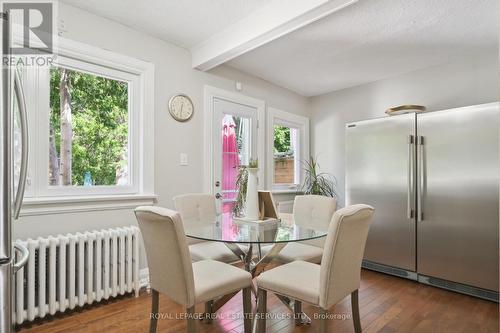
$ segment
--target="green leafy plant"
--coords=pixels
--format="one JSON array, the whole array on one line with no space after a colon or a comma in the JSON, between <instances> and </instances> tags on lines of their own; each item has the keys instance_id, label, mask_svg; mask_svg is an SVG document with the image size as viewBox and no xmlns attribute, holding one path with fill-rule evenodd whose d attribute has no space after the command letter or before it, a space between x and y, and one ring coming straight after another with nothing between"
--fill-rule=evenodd
<instances>
[{"instance_id":1,"label":"green leafy plant","mask_svg":"<svg viewBox=\"0 0 500 333\"><path fill-rule=\"evenodd\" d=\"M238 217L243 215L244 211L244 206L246 198L247 191L248 177L248 169L254 169L258 168L258 159L250 159L248 166L243 165L239 167L239 171L237 176L235 185L238 191L238 194L232 210L234 215Z\"/></svg>"},{"instance_id":2,"label":"green leafy plant","mask_svg":"<svg viewBox=\"0 0 500 333\"><path fill-rule=\"evenodd\" d=\"M258 168L258 159L250 159L249 161L248 168Z\"/></svg>"},{"instance_id":3,"label":"green leafy plant","mask_svg":"<svg viewBox=\"0 0 500 333\"><path fill-rule=\"evenodd\" d=\"M336 180L333 176L323 172L319 172L319 165L316 159L311 156L309 161L304 161L303 165L305 173L305 179L303 184L300 190L303 194L310 195L319 195L331 197L337 197L336 186Z\"/></svg>"},{"instance_id":4,"label":"green leafy plant","mask_svg":"<svg viewBox=\"0 0 500 333\"><path fill-rule=\"evenodd\" d=\"M233 208L233 214L236 216L242 216L244 209L244 205L246 198L247 187L248 179L248 170L247 166L240 166L238 174L236 180L236 187L238 190L238 194L235 202Z\"/></svg>"}]
</instances>

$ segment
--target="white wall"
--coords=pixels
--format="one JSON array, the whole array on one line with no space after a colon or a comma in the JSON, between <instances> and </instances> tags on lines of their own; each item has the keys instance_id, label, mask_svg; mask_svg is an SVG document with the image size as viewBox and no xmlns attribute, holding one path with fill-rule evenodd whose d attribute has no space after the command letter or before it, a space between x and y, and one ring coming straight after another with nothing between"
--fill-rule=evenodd
<instances>
[{"instance_id":1,"label":"white wall","mask_svg":"<svg viewBox=\"0 0 500 333\"><path fill-rule=\"evenodd\" d=\"M344 204L344 153L344 124L351 121L381 117L385 116L384 111L391 107L406 104L418 104L426 106L428 110L438 110L490 102L498 100L498 54L493 54L478 58L474 58L417 71L372 83L322 95L311 98L311 115L312 151L319 159L321 170L332 174L337 178L340 197L339 204Z\"/></svg>"},{"instance_id":2,"label":"white wall","mask_svg":"<svg viewBox=\"0 0 500 333\"><path fill-rule=\"evenodd\" d=\"M203 88L206 84L229 90L234 90L234 80L243 82L243 94L265 100L269 106L299 114L311 116L311 141L312 152L318 155L322 169L335 175L338 179L343 203L344 171L344 123L353 120L383 116L386 108L401 104L413 103L425 105L431 110L489 102L497 99L498 85L497 66L498 56L470 60L422 70L397 77L308 99L285 89L225 66L220 67L206 73L191 69L191 59L188 51L122 25L61 3L59 10L60 17L64 20L62 36L71 39L155 63L155 134L156 138L155 173L156 192L159 196L159 205L172 208L172 197L181 193L202 191L203 137ZM14 223L14 238L24 238L134 224L135 219L131 209L120 210L23 217ZM186 93L192 98L195 108L194 118L186 123L178 123L171 118L167 110L168 99L176 92ZM179 156L181 152L189 154L189 166L179 166ZM292 195L281 197L288 201Z\"/></svg>"},{"instance_id":3,"label":"white wall","mask_svg":"<svg viewBox=\"0 0 500 333\"><path fill-rule=\"evenodd\" d=\"M62 36L71 39L151 62L155 64L155 140L156 144L155 161L155 191L159 198L159 206L172 207L172 197L182 193L202 191L203 159L203 89L206 84L228 90L234 90L235 80L243 82L243 93L249 96L265 100L269 106L304 115L308 110L308 100L304 97L233 69L221 67L210 73L206 73L191 69L191 58L188 51L114 22L91 14L76 8L61 4L59 10L59 16L64 20ZM25 238L135 224L135 218L131 209L120 210L22 217L19 221L15 221L13 230L14 238ZM194 103L195 113L191 121L183 124L172 119L167 110L167 103L172 94L182 92L190 96ZM179 156L181 152L189 154L189 166L179 166Z\"/></svg>"}]
</instances>

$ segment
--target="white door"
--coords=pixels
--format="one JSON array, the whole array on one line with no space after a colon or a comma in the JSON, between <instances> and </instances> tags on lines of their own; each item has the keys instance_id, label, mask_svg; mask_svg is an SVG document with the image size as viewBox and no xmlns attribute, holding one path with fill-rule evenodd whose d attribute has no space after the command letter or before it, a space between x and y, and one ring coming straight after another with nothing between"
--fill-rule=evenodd
<instances>
[{"instance_id":1,"label":"white door","mask_svg":"<svg viewBox=\"0 0 500 333\"><path fill-rule=\"evenodd\" d=\"M224 213L230 212L237 196L236 179L240 166L247 165L251 159L257 159L257 139L258 113L257 108L250 106L241 104L218 98L214 99L213 127L212 132L214 136L213 141L214 145L213 150L213 191L217 199L218 211Z\"/></svg>"}]
</instances>

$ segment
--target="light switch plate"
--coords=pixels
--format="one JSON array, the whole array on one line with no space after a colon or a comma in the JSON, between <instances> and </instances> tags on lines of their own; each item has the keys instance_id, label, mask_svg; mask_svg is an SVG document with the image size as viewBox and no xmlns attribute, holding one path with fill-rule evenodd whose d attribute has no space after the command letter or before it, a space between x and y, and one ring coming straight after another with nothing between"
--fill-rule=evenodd
<instances>
[{"instance_id":1,"label":"light switch plate","mask_svg":"<svg viewBox=\"0 0 500 333\"><path fill-rule=\"evenodd\" d=\"M236 81L235 84L235 89L238 91L242 91L243 87L242 88L242 83L238 81Z\"/></svg>"},{"instance_id":2,"label":"light switch plate","mask_svg":"<svg viewBox=\"0 0 500 333\"><path fill-rule=\"evenodd\" d=\"M188 164L188 155L185 153L181 153L180 156L180 165L183 166L187 166Z\"/></svg>"}]
</instances>

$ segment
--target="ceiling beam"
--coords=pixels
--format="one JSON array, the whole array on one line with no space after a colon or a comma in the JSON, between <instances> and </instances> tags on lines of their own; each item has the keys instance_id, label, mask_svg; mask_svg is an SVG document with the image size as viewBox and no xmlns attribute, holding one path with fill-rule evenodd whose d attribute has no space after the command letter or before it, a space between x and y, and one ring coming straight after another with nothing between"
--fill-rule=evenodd
<instances>
[{"instance_id":1,"label":"ceiling beam","mask_svg":"<svg viewBox=\"0 0 500 333\"><path fill-rule=\"evenodd\" d=\"M256 10L246 17L191 48L192 62L192 67L206 71L291 32L333 13L354 3L359 0L310 0L304 1L274 0L261 8Z\"/></svg>"}]
</instances>

